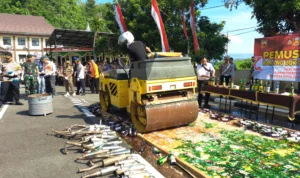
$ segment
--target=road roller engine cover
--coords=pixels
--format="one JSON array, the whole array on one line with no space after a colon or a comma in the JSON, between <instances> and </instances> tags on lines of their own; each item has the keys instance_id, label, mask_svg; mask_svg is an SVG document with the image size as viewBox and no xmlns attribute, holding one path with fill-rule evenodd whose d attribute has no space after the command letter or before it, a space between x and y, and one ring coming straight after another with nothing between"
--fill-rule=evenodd
<instances>
[{"instance_id":1,"label":"road roller engine cover","mask_svg":"<svg viewBox=\"0 0 300 178\"><path fill-rule=\"evenodd\" d=\"M142 133L165 129L189 124L195 121L198 115L198 104L195 95L195 89L197 85L197 81L191 61L190 57L165 57L161 58L147 59L132 63L130 80L128 77L129 69L117 69L103 72L100 78L100 103L102 110L109 112L110 108L126 109L130 115L134 125L138 131Z\"/></svg>"}]
</instances>

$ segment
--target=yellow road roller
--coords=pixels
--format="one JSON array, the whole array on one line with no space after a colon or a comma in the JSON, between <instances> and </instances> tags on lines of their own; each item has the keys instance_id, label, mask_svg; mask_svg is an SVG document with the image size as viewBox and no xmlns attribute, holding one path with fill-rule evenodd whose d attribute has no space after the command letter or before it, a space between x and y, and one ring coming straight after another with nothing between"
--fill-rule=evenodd
<instances>
[{"instance_id":1,"label":"yellow road roller","mask_svg":"<svg viewBox=\"0 0 300 178\"><path fill-rule=\"evenodd\" d=\"M103 111L109 112L112 108L125 109L130 114L132 121L138 132L143 133L170 128L189 124L195 121L198 115L198 103L195 96L195 89L197 85L197 81L191 61L191 57L165 57L161 58L147 59L131 63L130 73L128 69L116 69L103 72L100 77L100 104Z\"/></svg>"}]
</instances>

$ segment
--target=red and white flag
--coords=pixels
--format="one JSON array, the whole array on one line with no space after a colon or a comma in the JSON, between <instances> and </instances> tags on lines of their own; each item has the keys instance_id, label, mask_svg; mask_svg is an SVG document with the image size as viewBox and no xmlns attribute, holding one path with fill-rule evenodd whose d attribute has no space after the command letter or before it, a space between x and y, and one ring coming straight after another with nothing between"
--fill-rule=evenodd
<instances>
[{"instance_id":1,"label":"red and white flag","mask_svg":"<svg viewBox=\"0 0 300 178\"><path fill-rule=\"evenodd\" d=\"M156 0L152 0L151 14L155 21L159 30L161 38L162 47L162 51L165 52L169 52L168 40L167 37L164 26L160 13Z\"/></svg>"},{"instance_id":2,"label":"red and white flag","mask_svg":"<svg viewBox=\"0 0 300 178\"><path fill-rule=\"evenodd\" d=\"M116 20L119 26L121 33L123 33L127 31L127 28L125 23L124 18L122 14L122 13L119 3L116 3L115 10L116 16Z\"/></svg>"},{"instance_id":3,"label":"red and white flag","mask_svg":"<svg viewBox=\"0 0 300 178\"><path fill-rule=\"evenodd\" d=\"M188 40L188 36L186 28L185 16L184 9L182 9L182 17L183 31L186 39Z\"/></svg>"},{"instance_id":4,"label":"red and white flag","mask_svg":"<svg viewBox=\"0 0 300 178\"><path fill-rule=\"evenodd\" d=\"M194 1L192 1L192 3L190 7L190 24L192 31L193 36L194 48L195 53L199 48L199 46L197 36L195 21L194 14Z\"/></svg>"}]
</instances>

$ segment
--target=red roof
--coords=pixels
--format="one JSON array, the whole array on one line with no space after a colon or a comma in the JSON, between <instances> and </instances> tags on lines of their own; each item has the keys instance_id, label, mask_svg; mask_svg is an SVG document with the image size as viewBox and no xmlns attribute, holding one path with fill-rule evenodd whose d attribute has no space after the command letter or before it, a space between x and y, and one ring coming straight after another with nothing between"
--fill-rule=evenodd
<instances>
[{"instance_id":1,"label":"red roof","mask_svg":"<svg viewBox=\"0 0 300 178\"><path fill-rule=\"evenodd\" d=\"M10 34L29 35L50 36L52 32L55 28L45 20L44 17L38 16L21 15L11 14L0 13L0 34Z\"/></svg>"}]
</instances>

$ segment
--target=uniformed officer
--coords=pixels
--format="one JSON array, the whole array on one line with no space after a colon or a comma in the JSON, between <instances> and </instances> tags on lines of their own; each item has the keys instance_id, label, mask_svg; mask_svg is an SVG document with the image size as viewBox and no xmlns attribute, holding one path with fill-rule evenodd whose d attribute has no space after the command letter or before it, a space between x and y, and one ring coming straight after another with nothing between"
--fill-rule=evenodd
<instances>
[{"instance_id":1,"label":"uniformed officer","mask_svg":"<svg viewBox=\"0 0 300 178\"><path fill-rule=\"evenodd\" d=\"M65 63L65 65L63 73L65 79L64 80L64 85L66 90L66 94L63 96L70 96L69 91L70 87L71 88L71 92L74 93L71 95L76 96L75 89L74 91L73 78L73 72L74 74L73 68L70 64L70 61L67 60Z\"/></svg>"},{"instance_id":2,"label":"uniformed officer","mask_svg":"<svg viewBox=\"0 0 300 178\"><path fill-rule=\"evenodd\" d=\"M2 66L0 72L2 76L2 81L1 79L2 84L1 87L2 91L0 97L0 107L2 106L3 102L4 102L9 89L11 88L13 90L13 94L15 99L15 104L18 105L24 105L18 100L20 99L19 80L19 75L21 72L21 68L20 64L16 63L13 59L11 55L6 55L8 56L5 56L6 61L2 63Z\"/></svg>"},{"instance_id":3,"label":"uniformed officer","mask_svg":"<svg viewBox=\"0 0 300 178\"><path fill-rule=\"evenodd\" d=\"M22 74L22 81L24 78L25 88L25 92L27 96L31 94L36 94L37 92L36 90L38 81L37 80L37 76L39 76L39 72L37 64L34 61L34 56L30 54L28 54L27 57L27 63L26 61L23 65ZM25 78L24 76L25 73Z\"/></svg>"}]
</instances>

